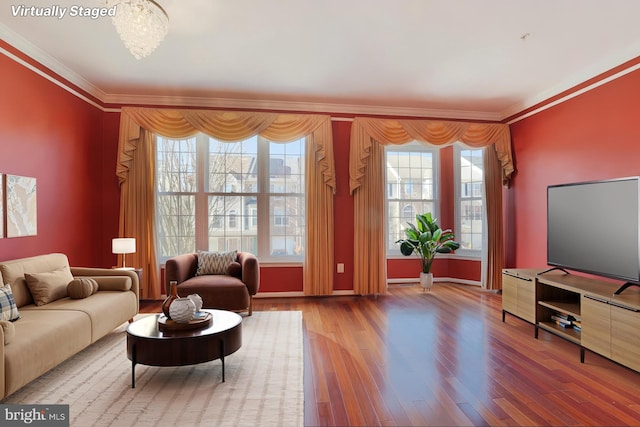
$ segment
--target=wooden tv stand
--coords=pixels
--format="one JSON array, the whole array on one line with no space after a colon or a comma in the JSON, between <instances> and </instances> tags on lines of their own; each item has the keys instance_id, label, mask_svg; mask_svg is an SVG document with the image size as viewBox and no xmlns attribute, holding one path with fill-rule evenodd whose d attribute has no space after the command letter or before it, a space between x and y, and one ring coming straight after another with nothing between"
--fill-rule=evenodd
<instances>
[{"instance_id":1,"label":"wooden tv stand","mask_svg":"<svg viewBox=\"0 0 640 427\"><path fill-rule=\"evenodd\" d=\"M504 323L506 312L534 325L534 335L537 339L540 328L580 346L580 362L584 362L585 348L637 371L640 371L640 289L636 287L628 288L616 296L614 292L619 288L617 284L575 274L567 274L561 271L552 271L542 274L546 269L503 269L502 310L502 319ZM563 327L552 317L561 319L570 316L581 326L581 330L575 329L571 326Z\"/></svg>"}]
</instances>

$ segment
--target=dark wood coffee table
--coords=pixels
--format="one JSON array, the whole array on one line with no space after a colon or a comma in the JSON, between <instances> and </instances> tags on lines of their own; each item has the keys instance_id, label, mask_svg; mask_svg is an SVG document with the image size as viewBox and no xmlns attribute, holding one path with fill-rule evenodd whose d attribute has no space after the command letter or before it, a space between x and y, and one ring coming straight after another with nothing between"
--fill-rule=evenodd
<instances>
[{"instance_id":1,"label":"dark wood coffee table","mask_svg":"<svg viewBox=\"0 0 640 427\"><path fill-rule=\"evenodd\" d=\"M135 388L135 364L142 364L152 366L180 366L191 365L221 359L222 365L222 381L225 382L225 372L224 357L233 353L241 347L242 341L241 327L243 319L237 314L229 311L217 310L202 310L212 314L213 320L210 325L198 329L178 330L160 330L158 324L159 314L145 317L130 324L127 329L127 356L132 362L132 388Z\"/></svg>"}]
</instances>

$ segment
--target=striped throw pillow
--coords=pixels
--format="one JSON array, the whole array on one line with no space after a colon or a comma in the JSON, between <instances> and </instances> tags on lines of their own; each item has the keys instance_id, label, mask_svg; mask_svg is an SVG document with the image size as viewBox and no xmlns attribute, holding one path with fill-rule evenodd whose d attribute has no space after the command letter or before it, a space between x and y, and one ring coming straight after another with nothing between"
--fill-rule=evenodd
<instances>
[{"instance_id":1,"label":"striped throw pillow","mask_svg":"<svg viewBox=\"0 0 640 427\"><path fill-rule=\"evenodd\" d=\"M197 252L198 264L196 275L223 275L227 274L227 269L230 263L235 262L237 258L237 250L226 252L213 252L199 251Z\"/></svg>"}]
</instances>

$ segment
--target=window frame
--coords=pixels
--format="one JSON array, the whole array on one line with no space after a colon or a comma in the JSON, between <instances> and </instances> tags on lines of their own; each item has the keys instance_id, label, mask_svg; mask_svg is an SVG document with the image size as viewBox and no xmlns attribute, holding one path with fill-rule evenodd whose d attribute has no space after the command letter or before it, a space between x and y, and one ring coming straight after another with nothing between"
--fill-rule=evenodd
<instances>
[{"instance_id":1,"label":"window frame","mask_svg":"<svg viewBox=\"0 0 640 427\"><path fill-rule=\"evenodd\" d=\"M462 183L461 170L461 152L464 150L480 150L483 156L485 147L471 147L458 141L454 145L453 166L454 174L453 178L454 188L454 222L456 241L458 241L462 228L462 211L461 213L462 200L461 187ZM455 253L456 257L476 259L481 259L486 245L487 232L486 217L486 198L484 180L485 176L484 171L484 163L483 166L483 180L481 183L481 197L471 197L470 200L482 200L482 243L481 248L475 249L471 249L460 247Z\"/></svg>"},{"instance_id":2,"label":"window frame","mask_svg":"<svg viewBox=\"0 0 640 427\"><path fill-rule=\"evenodd\" d=\"M400 145L388 145L384 147L384 180L385 184L384 221L385 227L384 232L386 259L407 259L400 251L400 245L391 246L389 243L389 232L390 221L388 217L389 213L389 189L387 176L388 170L387 163L387 152L424 152L431 153L433 165L432 170L432 182L433 199L431 199L434 207L433 212L434 216L438 219L440 211L440 147L431 145L414 140L408 143ZM396 198L390 200L426 200L424 199L404 199ZM394 191L399 196L402 192L400 187ZM411 220L415 225L415 214ZM400 208L404 211L404 206ZM404 188L405 184L401 186Z\"/></svg>"},{"instance_id":3,"label":"window frame","mask_svg":"<svg viewBox=\"0 0 640 427\"><path fill-rule=\"evenodd\" d=\"M257 255L261 259L261 263L284 264L301 263L304 259L304 251L301 255L273 256L270 249L274 230L286 226L275 226L275 216L271 214L270 199L275 196L290 197L302 197L301 201L304 211L303 219L304 225L301 239L304 250L306 250L306 225L307 221L306 202L306 182L307 178L306 163L307 149L306 136L296 141L301 141L303 152L300 160L303 172L300 193L270 192L270 178L269 170L271 155L270 144L288 144L270 141L259 136L254 136L257 140L256 162L257 166L256 188L255 192L232 191L228 192L218 191L211 191L206 181L210 173L208 164L210 145L210 138L217 139L203 133L198 133L190 137L184 138L171 138L160 135L155 136L166 140L186 140L195 139L196 189L192 192L160 192L158 183L153 184L157 197L161 195L191 195L195 198L194 219L195 246L194 251L202 250L209 251L209 197L233 195L243 197L255 197L256 201L255 206L250 212L257 211L257 216L248 218L250 229L256 229ZM218 220L223 223L232 221L231 211L235 211L235 229L242 229L247 218L238 214L237 210L233 209L227 213L222 212ZM155 232L159 241L160 226L158 202L156 201L155 211L158 219ZM170 258L175 255L163 256L158 246L158 260L162 265ZM242 240L244 236L228 235L224 232L228 239L236 238ZM157 144L157 138L154 144L154 157L158 159ZM156 165L156 174L159 174L159 165ZM278 217L286 216L286 212ZM229 186L229 182L224 185Z\"/></svg>"}]
</instances>

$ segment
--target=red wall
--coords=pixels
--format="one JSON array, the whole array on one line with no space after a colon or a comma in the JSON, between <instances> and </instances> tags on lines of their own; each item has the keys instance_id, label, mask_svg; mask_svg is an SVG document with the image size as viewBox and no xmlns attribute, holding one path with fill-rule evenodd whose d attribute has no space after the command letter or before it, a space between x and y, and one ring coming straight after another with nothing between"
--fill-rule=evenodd
<instances>
[{"instance_id":1,"label":"red wall","mask_svg":"<svg viewBox=\"0 0 640 427\"><path fill-rule=\"evenodd\" d=\"M116 149L104 147L103 134L103 112L45 79L6 56L0 54L0 68L2 72L0 84L0 172L37 178L37 236L0 239L0 259L5 260L51 252L62 252L67 254L72 265L107 265L104 248L109 244L104 238L105 233L111 234L113 230L106 231L103 214L107 213L100 206L114 204L113 194L102 194L103 186L101 180L105 166L113 170L113 164L103 165L101 152ZM2 43L3 48L11 49Z\"/></svg>"},{"instance_id":2,"label":"red wall","mask_svg":"<svg viewBox=\"0 0 640 427\"><path fill-rule=\"evenodd\" d=\"M336 264L344 263L344 273L337 273L334 267L334 290L353 290L354 244L353 228L354 224L354 217L353 200L350 194L349 183L349 158L351 123L347 121L335 121L333 125L334 152L336 176L336 192L334 200L334 259Z\"/></svg>"},{"instance_id":3,"label":"red wall","mask_svg":"<svg viewBox=\"0 0 640 427\"><path fill-rule=\"evenodd\" d=\"M38 188L38 236L0 239L0 261L50 252L63 252L69 256L71 264L110 267L117 262L111 251L111 239L118 235L119 189L115 171L120 116L118 112L105 111L79 98L6 56L0 54L0 64L3 74L0 87L0 172L36 177ZM334 202L335 242L334 263L344 263L344 273L334 272L334 290L353 290L353 200L349 192L349 154L351 121L332 121L337 187ZM277 292L302 291L302 267L266 267L261 269L261 292ZM434 262L434 274L441 276L480 281L480 262L443 258ZM388 260L389 278L417 277L420 269L418 262L412 258ZM443 180L441 224L453 228L453 182L448 178ZM441 155L441 175L451 177L452 149L444 149ZM54 74L0 40L0 45L49 75Z\"/></svg>"},{"instance_id":4,"label":"red wall","mask_svg":"<svg viewBox=\"0 0 640 427\"><path fill-rule=\"evenodd\" d=\"M637 124L640 116L640 71L635 71L535 115L516 122L511 127L516 171L511 188L505 191L506 219L507 267L537 267L546 265L546 187L552 184L640 175L640 128Z\"/></svg>"}]
</instances>

